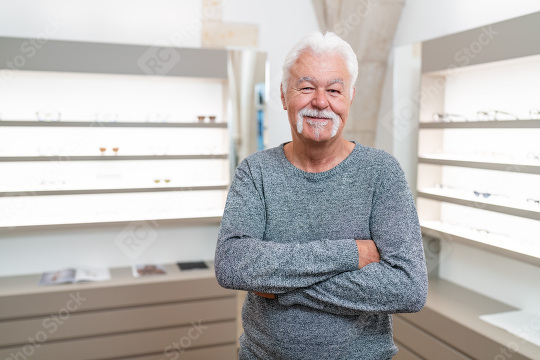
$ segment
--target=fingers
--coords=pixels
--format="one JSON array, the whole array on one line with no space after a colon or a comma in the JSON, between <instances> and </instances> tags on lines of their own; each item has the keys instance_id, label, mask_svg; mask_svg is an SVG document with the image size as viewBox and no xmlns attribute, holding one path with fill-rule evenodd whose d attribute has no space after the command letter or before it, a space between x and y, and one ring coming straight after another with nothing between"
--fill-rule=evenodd
<instances>
[{"instance_id":1,"label":"fingers","mask_svg":"<svg viewBox=\"0 0 540 360\"><path fill-rule=\"evenodd\" d=\"M380 255L374 241L369 239L357 239L356 242L357 247L359 256L359 269L371 263L380 261Z\"/></svg>"},{"instance_id":2,"label":"fingers","mask_svg":"<svg viewBox=\"0 0 540 360\"><path fill-rule=\"evenodd\" d=\"M253 293L259 296L270 299L274 299L276 298L276 294L264 293L253 291Z\"/></svg>"}]
</instances>

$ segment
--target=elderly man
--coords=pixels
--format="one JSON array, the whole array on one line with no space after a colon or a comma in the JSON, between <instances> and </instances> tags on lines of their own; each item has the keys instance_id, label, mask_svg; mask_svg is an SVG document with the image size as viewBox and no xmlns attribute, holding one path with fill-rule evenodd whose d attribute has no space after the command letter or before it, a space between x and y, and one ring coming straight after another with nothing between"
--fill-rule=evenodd
<instances>
[{"instance_id":1,"label":"elderly man","mask_svg":"<svg viewBox=\"0 0 540 360\"><path fill-rule=\"evenodd\" d=\"M222 287L248 291L242 313L244 332L240 338L240 359L389 359L397 352L392 335L392 313L419 311L424 305L427 292L427 276L418 220L412 196L399 164L387 153L344 139L342 135L354 94L354 85L358 71L357 59L350 46L333 33L314 33L301 40L289 53L284 64L281 96L291 127L292 141L251 155L238 166L228 196L217 245L215 263L216 278Z\"/></svg>"}]
</instances>

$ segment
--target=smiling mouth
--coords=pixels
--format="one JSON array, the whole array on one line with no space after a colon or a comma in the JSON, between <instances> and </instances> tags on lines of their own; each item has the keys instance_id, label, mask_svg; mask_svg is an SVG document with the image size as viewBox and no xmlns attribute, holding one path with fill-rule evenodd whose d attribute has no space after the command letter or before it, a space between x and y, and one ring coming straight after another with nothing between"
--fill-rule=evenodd
<instances>
[{"instance_id":1,"label":"smiling mouth","mask_svg":"<svg viewBox=\"0 0 540 360\"><path fill-rule=\"evenodd\" d=\"M306 120L317 121L329 121L333 120L331 118L321 117L316 117L306 116L304 117L308 119Z\"/></svg>"}]
</instances>

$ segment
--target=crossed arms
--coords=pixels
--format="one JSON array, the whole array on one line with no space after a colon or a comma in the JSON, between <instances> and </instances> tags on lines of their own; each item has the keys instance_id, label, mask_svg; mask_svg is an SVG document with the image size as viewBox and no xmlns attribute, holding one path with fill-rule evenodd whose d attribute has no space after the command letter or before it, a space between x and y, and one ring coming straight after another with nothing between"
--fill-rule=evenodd
<instances>
[{"instance_id":1,"label":"crossed arms","mask_svg":"<svg viewBox=\"0 0 540 360\"><path fill-rule=\"evenodd\" d=\"M396 170L396 176L381 180L376 199L373 203L370 224L372 239L350 239L316 240L305 242L283 242L263 241L266 221L264 203L253 179L250 168L244 162L238 169L229 194L216 249L215 266L217 280L223 287L250 291L265 297L274 298L274 294L278 294L276 301L285 306L300 305L335 314L352 315L367 311L386 312L390 313L419 311L423 307L427 294L427 277L418 222L411 194L401 172Z\"/></svg>"}]
</instances>

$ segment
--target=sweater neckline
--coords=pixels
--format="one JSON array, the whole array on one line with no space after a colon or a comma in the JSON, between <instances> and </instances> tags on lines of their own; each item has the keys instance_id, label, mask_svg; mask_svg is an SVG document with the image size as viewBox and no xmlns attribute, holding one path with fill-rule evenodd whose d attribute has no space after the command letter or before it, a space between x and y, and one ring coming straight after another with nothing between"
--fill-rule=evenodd
<instances>
[{"instance_id":1,"label":"sweater neckline","mask_svg":"<svg viewBox=\"0 0 540 360\"><path fill-rule=\"evenodd\" d=\"M343 160L334 167L328 170L321 172L313 173L302 170L297 167L290 162L287 158L285 154L284 147L288 142L282 143L280 146L280 153L285 167L292 171L296 174L305 178L311 181L317 181L325 179L334 175L341 172L344 167L346 167L349 162L351 162L355 155L360 149L360 145L355 141L351 141L355 145L353 149L349 155Z\"/></svg>"}]
</instances>

